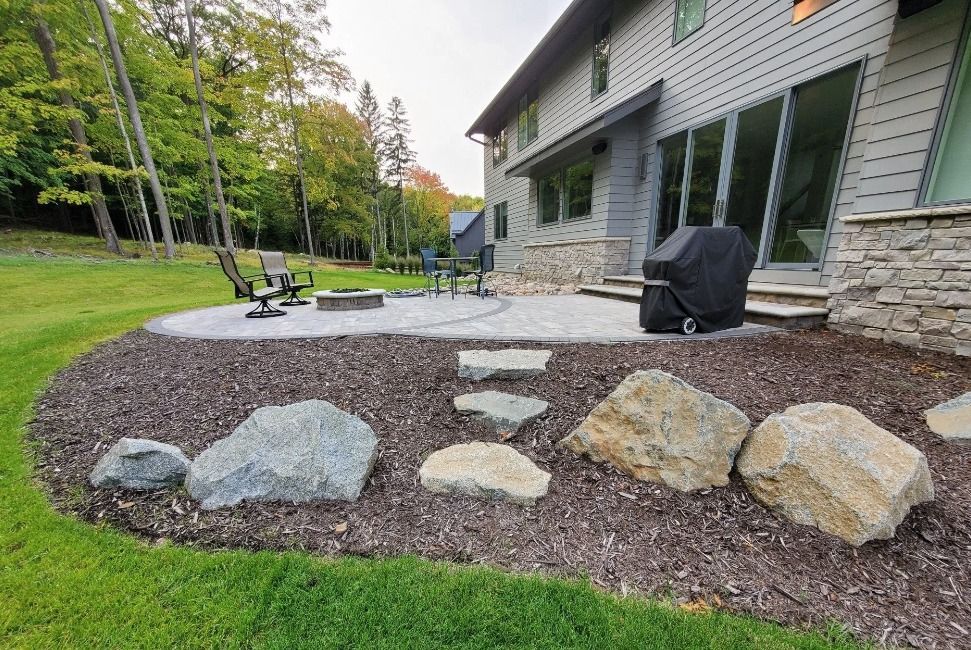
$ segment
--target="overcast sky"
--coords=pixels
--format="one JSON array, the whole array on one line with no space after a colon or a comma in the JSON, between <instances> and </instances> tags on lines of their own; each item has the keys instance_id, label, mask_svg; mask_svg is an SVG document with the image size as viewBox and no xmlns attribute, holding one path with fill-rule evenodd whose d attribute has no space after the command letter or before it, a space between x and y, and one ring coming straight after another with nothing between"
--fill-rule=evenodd
<instances>
[{"instance_id":1,"label":"overcast sky","mask_svg":"<svg viewBox=\"0 0 971 650\"><path fill-rule=\"evenodd\" d=\"M440 174L446 184L454 193L483 195L482 147L465 138L464 133L568 4L570 0L328 0L328 15L333 26L326 45L344 50L344 60L358 82L369 79L383 107L394 94L400 96L408 112L412 126L413 149L418 153L418 163ZM353 107L354 96L342 98Z\"/></svg>"}]
</instances>

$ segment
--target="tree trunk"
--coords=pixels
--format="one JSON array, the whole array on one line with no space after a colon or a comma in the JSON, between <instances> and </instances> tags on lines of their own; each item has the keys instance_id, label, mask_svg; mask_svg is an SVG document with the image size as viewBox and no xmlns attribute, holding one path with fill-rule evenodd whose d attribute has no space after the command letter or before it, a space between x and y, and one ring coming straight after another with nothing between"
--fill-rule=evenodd
<instances>
[{"instance_id":1,"label":"tree trunk","mask_svg":"<svg viewBox=\"0 0 971 650\"><path fill-rule=\"evenodd\" d=\"M406 252L406 256L411 256L408 225L408 221L405 198L403 186L403 181L399 178L399 189L402 208L402 215Z\"/></svg>"},{"instance_id":2,"label":"tree trunk","mask_svg":"<svg viewBox=\"0 0 971 650\"><path fill-rule=\"evenodd\" d=\"M222 225L225 248L233 255L235 255L235 248L232 237L229 218L222 187L221 176L213 140L207 105L204 95L199 64L198 49L196 38L194 17L192 11L192 0L184 0L188 29L191 59L197 96L202 120L205 141L208 152L213 179L215 192L220 218Z\"/></svg>"},{"instance_id":3,"label":"tree trunk","mask_svg":"<svg viewBox=\"0 0 971 650\"><path fill-rule=\"evenodd\" d=\"M95 223L100 234L105 239L107 250L112 253L122 254L122 249L105 203L103 190L99 176L90 170L84 173L84 182L86 190L91 197ZM56 82L61 78L55 56L55 45L48 26L44 20L39 19L35 31L35 37L41 50L50 78ZM93 163L84 128L79 119L71 117L68 124L70 131L79 151L89 165ZM69 92L63 88L58 91L60 103L71 112L75 110L74 100Z\"/></svg>"},{"instance_id":4,"label":"tree trunk","mask_svg":"<svg viewBox=\"0 0 971 650\"><path fill-rule=\"evenodd\" d=\"M105 0L94 0L103 23L117 77L126 101L128 112L138 146L149 180L159 217L166 258L172 259L175 254L175 245L172 232L172 227L165 198L141 120L134 92L129 80L111 16Z\"/></svg>"},{"instance_id":5,"label":"tree trunk","mask_svg":"<svg viewBox=\"0 0 971 650\"><path fill-rule=\"evenodd\" d=\"M145 245L150 249L153 260L157 261L158 257L155 245L154 235L141 181L138 175L138 167L133 152L130 139L124 123L116 92L101 43L97 36L93 23L87 11L85 1L78 2L87 23L91 39L95 44L105 81L112 101L117 127L123 138L129 163L129 167L134 175L130 181L138 199L142 225L140 230L144 231L145 239Z\"/></svg>"}]
</instances>

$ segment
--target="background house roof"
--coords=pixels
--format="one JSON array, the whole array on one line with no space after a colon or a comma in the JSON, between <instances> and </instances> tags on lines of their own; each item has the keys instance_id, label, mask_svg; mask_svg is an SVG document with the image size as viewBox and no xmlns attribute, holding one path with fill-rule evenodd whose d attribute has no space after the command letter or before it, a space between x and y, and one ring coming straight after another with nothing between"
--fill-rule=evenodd
<instances>
[{"instance_id":1,"label":"background house roof","mask_svg":"<svg viewBox=\"0 0 971 650\"><path fill-rule=\"evenodd\" d=\"M528 91L545 70L569 48L575 47L577 38L610 6L612 0L574 0L567 8L481 114L469 128L465 135L482 134L492 137L496 133L505 119L511 116L513 109L520 97Z\"/></svg>"},{"instance_id":2,"label":"background house roof","mask_svg":"<svg viewBox=\"0 0 971 650\"><path fill-rule=\"evenodd\" d=\"M464 233L471 225L480 214L484 214L484 211L454 211L449 214L450 222L450 236L453 238Z\"/></svg>"}]
</instances>

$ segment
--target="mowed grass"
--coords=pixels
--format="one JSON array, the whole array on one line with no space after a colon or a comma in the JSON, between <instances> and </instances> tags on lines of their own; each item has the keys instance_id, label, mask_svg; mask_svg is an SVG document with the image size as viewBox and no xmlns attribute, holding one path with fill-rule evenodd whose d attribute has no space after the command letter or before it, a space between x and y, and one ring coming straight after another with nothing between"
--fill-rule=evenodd
<instances>
[{"instance_id":1,"label":"mowed grass","mask_svg":"<svg viewBox=\"0 0 971 650\"><path fill-rule=\"evenodd\" d=\"M160 313L228 301L232 291L218 268L198 263L106 262L9 256L0 258L6 303L0 319L0 647L326 647L415 648L457 647L780 648L848 647L851 643L834 628L831 634L803 633L749 618L717 613L693 614L663 603L639 598L623 599L597 592L584 582L512 575L488 568L457 566L408 558L373 560L353 558L334 560L298 553L208 552L170 545L152 546L107 527L98 527L55 513L32 477L30 451L24 444L24 428L31 415L31 403L50 377L74 357ZM404 278L364 272L320 272L317 283L324 288L353 285L386 286Z\"/></svg>"}]
</instances>

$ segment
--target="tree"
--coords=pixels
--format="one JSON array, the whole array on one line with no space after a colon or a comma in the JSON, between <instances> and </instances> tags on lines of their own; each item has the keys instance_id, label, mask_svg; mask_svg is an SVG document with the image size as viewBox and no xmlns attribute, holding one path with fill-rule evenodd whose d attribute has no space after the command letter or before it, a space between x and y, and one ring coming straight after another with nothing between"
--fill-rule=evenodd
<instances>
[{"instance_id":1,"label":"tree","mask_svg":"<svg viewBox=\"0 0 971 650\"><path fill-rule=\"evenodd\" d=\"M222 182L209 119L208 109L203 90L199 63L199 59L194 20L192 9L192 0L184 0L185 9L189 40L189 48L191 57L194 79L202 121L205 141L208 153L216 198L223 230L223 243L229 253L235 255L235 247L232 236L230 221L223 192Z\"/></svg>"},{"instance_id":2,"label":"tree","mask_svg":"<svg viewBox=\"0 0 971 650\"><path fill-rule=\"evenodd\" d=\"M93 207L93 212L99 233L105 239L107 251L121 255L122 249L105 203L104 194L99 176L93 169L94 165L84 127L76 115L74 99L64 85L59 86L58 94L60 102L71 114L68 120L68 126L79 153L85 164L83 175L85 187ZM40 48L50 77L54 83L62 79L55 56L55 44L46 21L38 17L35 28L35 37Z\"/></svg>"},{"instance_id":3,"label":"tree","mask_svg":"<svg viewBox=\"0 0 971 650\"><path fill-rule=\"evenodd\" d=\"M141 119L134 92L129 79L115 30L113 21L105 0L94 0L104 26L115 71L125 99L130 119L143 163L148 176L160 222L166 258L171 259L175 254L174 238L166 201Z\"/></svg>"},{"instance_id":4,"label":"tree","mask_svg":"<svg viewBox=\"0 0 971 650\"><path fill-rule=\"evenodd\" d=\"M381 151L388 173L395 181L400 200L404 234L406 255L411 255L407 213L405 200L404 183L408 168L415 161L415 155L410 146L410 123L407 117L407 112L400 97L394 96L388 105L385 125L385 136L382 146Z\"/></svg>"},{"instance_id":5,"label":"tree","mask_svg":"<svg viewBox=\"0 0 971 650\"><path fill-rule=\"evenodd\" d=\"M382 250L387 250L386 231L381 221L380 204L378 200L378 194L381 177L381 143L383 124L383 115L378 101L369 81L365 80L359 91L356 108L356 114L363 126L365 141L373 159L373 163L367 171L366 179L371 193L374 215L374 223L371 236L371 258L373 261L376 246L380 246ZM377 241L379 232L382 240Z\"/></svg>"},{"instance_id":6,"label":"tree","mask_svg":"<svg viewBox=\"0 0 971 650\"><path fill-rule=\"evenodd\" d=\"M123 139L130 169L132 173L132 185L139 202L139 207L144 226L146 241L153 259L157 261L157 252L155 248L154 235L148 212L141 181L138 175L138 166L135 160L129 136L123 120L121 111L117 96L101 43L97 36L96 30L85 5L85 1L81 0L79 4L87 25L90 36L96 47L99 61L112 104L114 114L118 130Z\"/></svg>"}]
</instances>

